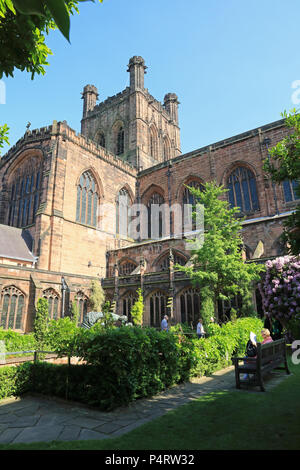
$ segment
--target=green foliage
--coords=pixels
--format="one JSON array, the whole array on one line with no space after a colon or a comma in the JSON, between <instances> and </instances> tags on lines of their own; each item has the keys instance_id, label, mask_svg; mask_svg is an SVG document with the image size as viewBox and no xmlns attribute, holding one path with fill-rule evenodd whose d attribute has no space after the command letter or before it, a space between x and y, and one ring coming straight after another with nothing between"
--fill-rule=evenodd
<instances>
[{"instance_id":1,"label":"green foliage","mask_svg":"<svg viewBox=\"0 0 300 470\"><path fill-rule=\"evenodd\" d=\"M201 313L199 316L203 319L204 329L206 332L207 325L211 324L211 319L216 317L215 316L215 312L214 301L212 293L207 287L204 287L201 291L201 295L202 299L201 304Z\"/></svg>"},{"instance_id":2,"label":"green foliage","mask_svg":"<svg viewBox=\"0 0 300 470\"><path fill-rule=\"evenodd\" d=\"M110 301L106 301L103 305L102 307L102 311L104 314L112 312L111 311L111 306Z\"/></svg>"},{"instance_id":3,"label":"green foliage","mask_svg":"<svg viewBox=\"0 0 300 470\"><path fill-rule=\"evenodd\" d=\"M87 390L86 397L89 402L106 409L127 404L135 398L153 394L183 379L187 375L185 369L187 362L183 362L178 353L178 337L174 335L166 335L151 328L142 329L133 327L108 330L104 333L95 334L89 330L81 342L79 348L79 354L89 365L95 367L96 376L101 375L101 381L93 380L93 387Z\"/></svg>"},{"instance_id":4,"label":"green foliage","mask_svg":"<svg viewBox=\"0 0 300 470\"><path fill-rule=\"evenodd\" d=\"M218 370L231 364L231 358L234 356L244 356L247 342L249 338L250 331L253 331L257 336L258 342L262 339L260 334L263 324L261 320L257 318L240 318L233 322L230 321L221 326L212 323L207 329L210 335L207 339L193 340L194 348L192 353L196 359L194 367L191 371L191 375L199 376L208 375Z\"/></svg>"},{"instance_id":5,"label":"green foliage","mask_svg":"<svg viewBox=\"0 0 300 470\"><path fill-rule=\"evenodd\" d=\"M260 279L259 273L265 268L255 263L244 263L241 250L243 244L241 236L241 219L236 217L240 208L230 208L228 203L224 196L227 190L213 182L207 182L202 191L194 188L189 188L190 192L194 195L198 203L204 205L204 241L202 245L199 239L190 240L197 246L192 251L193 264L189 267L177 265L177 269L186 273L191 279L194 285L207 290L206 298L210 297L216 307L217 299L226 300L237 294L244 296L253 282Z\"/></svg>"},{"instance_id":6,"label":"green foliage","mask_svg":"<svg viewBox=\"0 0 300 470\"><path fill-rule=\"evenodd\" d=\"M269 152L269 156L264 163L264 170L269 173L273 181L277 183L281 183L285 180L297 181L299 184L300 178L300 116L294 108L289 114L285 111L281 114L285 121L286 127L291 130L289 135L276 144ZM291 214L283 224L284 228L283 234L281 238L288 254L298 255L300 251L300 204L298 204L295 212ZM300 198L300 188L298 184L297 194Z\"/></svg>"},{"instance_id":7,"label":"green foliage","mask_svg":"<svg viewBox=\"0 0 300 470\"><path fill-rule=\"evenodd\" d=\"M43 350L46 344L46 338L48 326L48 300L44 298L39 298L37 302L36 313L34 324L34 336L39 350Z\"/></svg>"},{"instance_id":8,"label":"green foliage","mask_svg":"<svg viewBox=\"0 0 300 470\"><path fill-rule=\"evenodd\" d=\"M102 306L105 300L105 295L102 287L99 281L97 280L92 280L91 283L91 293L89 301L90 303L91 310L97 312L101 312L102 310Z\"/></svg>"},{"instance_id":9,"label":"green foliage","mask_svg":"<svg viewBox=\"0 0 300 470\"><path fill-rule=\"evenodd\" d=\"M78 329L74 321L69 317L66 317L55 320L49 320L47 330L45 334L44 341L49 351L57 353L59 357L76 355L77 345L77 335Z\"/></svg>"},{"instance_id":10,"label":"green foliage","mask_svg":"<svg viewBox=\"0 0 300 470\"><path fill-rule=\"evenodd\" d=\"M4 366L0 368L0 400L6 398L14 396L19 396L23 394L32 390L32 364L28 362L21 365L17 367L9 366Z\"/></svg>"},{"instance_id":11,"label":"green foliage","mask_svg":"<svg viewBox=\"0 0 300 470\"><path fill-rule=\"evenodd\" d=\"M78 305L76 301L73 301L71 307L71 318L76 327L77 326L79 321L79 309Z\"/></svg>"},{"instance_id":12,"label":"green foliage","mask_svg":"<svg viewBox=\"0 0 300 470\"><path fill-rule=\"evenodd\" d=\"M45 66L48 65L47 58L52 52L45 43L45 37L49 34L50 30L59 29L67 40L69 40L70 22L70 14L79 13L78 6L83 0L0 0L0 79L4 74L13 76L15 68L22 71L26 70L31 73L32 77L36 74L45 74Z\"/></svg>"},{"instance_id":13,"label":"green foliage","mask_svg":"<svg viewBox=\"0 0 300 470\"><path fill-rule=\"evenodd\" d=\"M238 312L237 311L237 316L240 317L257 317L257 313L253 305L253 292L249 289L249 291L245 290L244 295L242 301L242 306ZM232 310L234 309L231 309L230 313L232 317Z\"/></svg>"},{"instance_id":14,"label":"green foliage","mask_svg":"<svg viewBox=\"0 0 300 470\"><path fill-rule=\"evenodd\" d=\"M5 143L9 145L8 133L9 129L7 125L7 124L2 125L4 126L0 126L0 149L3 148L3 147Z\"/></svg>"},{"instance_id":15,"label":"green foliage","mask_svg":"<svg viewBox=\"0 0 300 470\"><path fill-rule=\"evenodd\" d=\"M138 297L131 309L131 314L133 321L134 324L140 326L143 324L144 303L143 298L142 291L140 287L137 291Z\"/></svg>"},{"instance_id":16,"label":"green foliage","mask_svg":"<svg viewBox=\"0 0 300 470\"><path fill-rule=\"evenodd\" d=\"M169 335L151 328L123 328L98 331L94 327L88 330L75 327L71 319L65 318L49 324L51 333L48 339L60 354L72 352L82 358L86 363L82 365L57 365L40 362L36 364L28 363L21 366L0 368L0 398L19 395L25 392L34 392L68 399L96 406L103 410L110 410L120 406L125 406L135 399L156 394L168 387L187 380L193 376L208 375L221 368L231 364L231 356L244 354L250 331L259 335L263 322L256 318L242 318L221 326L212 324L211 335L207 340L185 334L191 331L184 325L172 326Z\"/></svg>"},{"instance_id":17,"label":"green foliage","mask_svg":"<svg viewBox=\"0 0 300 470\"><path fill-rule=\"evenodd\" d=\"M0 331L0 341L4 341L5 345L5 348L7 352L29 351L35 350L37 346L35 337L33 333L21 334L12 330L4 330L1 326Z\"/></svg>"}]
</instances>

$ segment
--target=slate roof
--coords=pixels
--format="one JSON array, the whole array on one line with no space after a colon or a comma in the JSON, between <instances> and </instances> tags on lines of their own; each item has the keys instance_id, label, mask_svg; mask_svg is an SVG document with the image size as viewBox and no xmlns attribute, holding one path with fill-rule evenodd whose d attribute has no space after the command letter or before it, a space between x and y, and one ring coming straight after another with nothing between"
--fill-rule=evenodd
<instances>
[{"instance_id":1,"label":"slate roof","mask_svg":"<svg viewBox=\"0 0 300 470\"><path fill-rule=\"evenodd\" d=\"M30 234L26 230L18 228L0 224L0 257L8 258L23 261L35 262L35 258L31 252L32 244L32 240Z\"/></svg>"}]
</instances>

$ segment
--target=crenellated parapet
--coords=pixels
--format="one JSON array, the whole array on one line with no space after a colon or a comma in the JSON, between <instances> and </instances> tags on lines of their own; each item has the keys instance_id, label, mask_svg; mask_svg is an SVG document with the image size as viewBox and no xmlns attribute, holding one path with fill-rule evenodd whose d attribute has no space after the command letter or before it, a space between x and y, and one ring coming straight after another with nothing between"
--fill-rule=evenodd
<instances>
[{"instance_id":1,"label":"crenellated parapet","mask_svg":"<svg viewBox=\"0 0 300 470\"><path fill-rule=\"evenodd\" d=\"M45 127L26 131L23 137L17 141L15 145L10 148L8 152L4 155L0 161L0 168L6 163L18 152L24 147L27 147L28 145L59 137L64 141L70 141L79 146L83 150L89 152L95 156L120 169L133 176L137 173L135 168L127 162L123 161L115 155L88 138L69 127L65 121L61 122L53 121L53 124Z\"/></svg>"}]
</instances>

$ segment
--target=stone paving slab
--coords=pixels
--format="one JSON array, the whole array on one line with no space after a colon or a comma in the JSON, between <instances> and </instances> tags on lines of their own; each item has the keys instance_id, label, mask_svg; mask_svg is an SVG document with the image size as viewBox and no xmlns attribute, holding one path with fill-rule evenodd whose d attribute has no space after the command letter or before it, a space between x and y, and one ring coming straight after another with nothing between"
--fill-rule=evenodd
<instances>
[{"instance_id":1,"label":"stone paving slab","mask_svg":"<svg viewBox=\"0 0 300 470\"><path fill-rule=\"evenodd\" d=\"M246 386L239 390L235 388L234 368L230 367L215 373L210 377L193 378L190 382L175 386L148 399L142 399L132 403L127 407L123 407L110 412L102 412L84 405L53 398L39 396L27 396L15 399L7 399L0 401L0 444L61 441L71 441L93 439L105 439L120 436L182 405L213 391L234 390L238 393L242 392L261 393L257 387L253 388ZM275 373L271 375L272 380L266 380L267 390L271 389L288 376L283 373Z\"/></svg>"}]
</instances>

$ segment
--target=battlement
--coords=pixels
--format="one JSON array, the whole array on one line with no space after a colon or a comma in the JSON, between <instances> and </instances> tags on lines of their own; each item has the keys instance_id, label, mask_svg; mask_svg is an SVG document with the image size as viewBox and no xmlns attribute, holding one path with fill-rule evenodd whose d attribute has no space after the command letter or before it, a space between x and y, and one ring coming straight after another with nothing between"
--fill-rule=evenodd
<instances>
[{"instance_id":1,"label":"battlement","mask_svg":"<svg viewBox=\"0 0 300 470\"><path fill-rule=\"evenodd\" d=\"M117 93L117 94L107 98L103 101L98 104L92 109L88 111L86 116L83 119L89 118L96 114L100 113L101 111L110 106L115 104L123 98L128 98L130 93L130 88L126 87L122 92ZM148 88L143 90L138 90L143 93L144 93L149 103L154 105L156 107L157 111L163 114L170 119L170 115L164 104L163 104L155 98L149 93Z\"/></svg>"},{"instance_id":2,"label":"battlement","mask_svg":"<svg viewBox=\"0 0 300 470\"><path fill-rule=\"evenodd\" d=\"M115 155L102 147L90 139L70 128L65 121L63 122L58 122L54 121L52 128L52 135L61 135L64 140L68 140L79 146L85 150L104 160L108 163L112 165L117 167L133 176L136 176L137 170L133 166L119 158Z\"/></svg>"},{"instance_id":3,"label":"battlement","mask_svg":"<svg viewBox=\"0 0 300 470\"><path fill-rule=\"evenodd\" d=\"M108 163L134 176L137 174L137 170L133 166L119 158L96 143L69 127L66 121L61 122L53 121L52 125L47 126L37 129L27 130L22 138L17 141L0 160L0 167L8 161L22 146L39 141L52 138L54 136L61 136L63 140L68 140L79 146L83 149L106 161Z\"/></svg>"},{"instance_id":4,"label":"battlement","mask_svg":"<svg viewBox=\"0 0 300 470\"><path fill-rule=\"evenodd\" d=\"M52 132L52 125L47 126L36 129L26 131L23 137L20 138L0 159L0 167L9 160L14 153L23 145L40 140L50 139Z\"/></svg>"},{"instance_id":5,"label":"battlement","mask_svg":"<svg viewBox=\"0 0 300 470\"><path fill-rule=\"evenodd\" d=\"M130 90L129 86L121 92L117 93L117 94L107 98L103 101L101 102L92 109L88 111L87 115L84 119L90 117L94 114L96 114L102 111L102 109L107 108L105 107L110 106L121 99L126 97L129 96Z\"/></svg>"}]
</instances>

